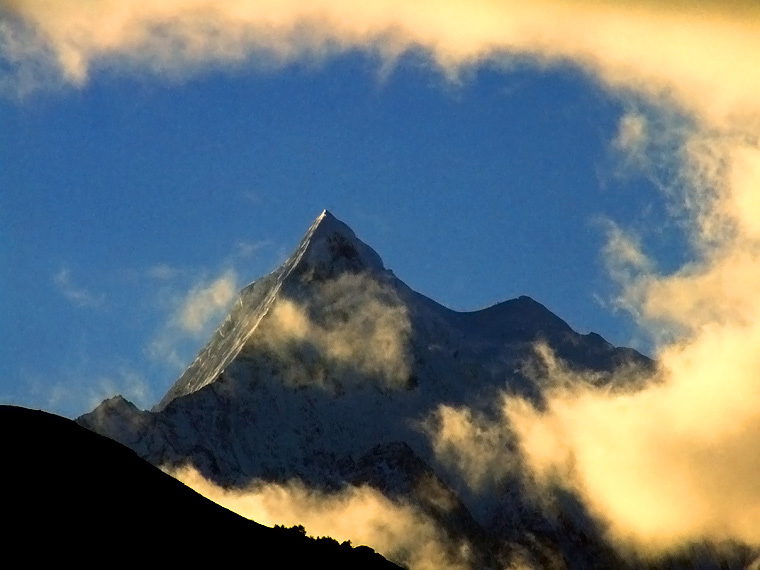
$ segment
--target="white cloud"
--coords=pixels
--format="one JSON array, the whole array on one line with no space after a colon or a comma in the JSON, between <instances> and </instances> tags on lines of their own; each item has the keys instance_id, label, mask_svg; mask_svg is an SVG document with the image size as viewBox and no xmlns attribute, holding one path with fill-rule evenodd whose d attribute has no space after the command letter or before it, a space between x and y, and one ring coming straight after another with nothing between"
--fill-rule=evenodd
<instances>
[{"instance_id":1,"label":"white cloud","mask_svg":"<svg viewBox=\"0 0 760 570\"><path fill-rule=\"evenodd\" d=\"M250 258L257 254L267 247L271 246L272 242L269 240L262 240L254 242L240 240L235 243L237 257L243 258Z\"/></svg>"},{"instance_id":2,"label":"white cloud","mask_svg":"<svg viewBox=\"0 0 760 570\"><path fill-rule=\"evenodd\" d=\"M176 314L175 321L182 330L186 332L196 334L202 331L212 319L220 317L229 307L236 296L238 291L237 278L234 271L228 270L221 276L209 283L203 282L196 285L188 293Z\"/></svg>"},{"instance_id":3,"label":"white cloud","mask_svg":"<svg viewBox=\"0 0 760 570\"><path fill-rule=\"evenodd\" d=\"M106 298L104 294L96 294L87 289L76 284L72 279L71 272L68 268L61 268L54 278L54 281L60 292L71 302L76 306L90 308L96 308L103 305Z\"/></svg>"},{"instance_id":4,"label":"white cloud","mask_svg":"<svg viewBox=\"0 0 760 570\"><path fill-rule=\"evenodd\" d=\"M175 277L185 277L188 272L174 269L168 266L158 265L149 274L154 278L168 283L161 294L164 304L168 310L167 320L146 347L147 354L153 360L163 362L173 369L179 370L186 367L193 350L197 350L197 342L210 334L232 304L238 293L237 275L234 270L228 269L215 278L201 280L188 287L185 292L178 292L174 283Z\"/></svg>"},{"instance_id":5,"label":"white cloud","mask_svg":"<svg viewBox=\"0 0 760 570\"><path fill-rule=\"evenodd\" d=\"M160 281L170 281L176 277L180 272L177 268L165 263L160 263L150 267L147 272L147 275L152 279Z\"/></svg>"}]
</instances>

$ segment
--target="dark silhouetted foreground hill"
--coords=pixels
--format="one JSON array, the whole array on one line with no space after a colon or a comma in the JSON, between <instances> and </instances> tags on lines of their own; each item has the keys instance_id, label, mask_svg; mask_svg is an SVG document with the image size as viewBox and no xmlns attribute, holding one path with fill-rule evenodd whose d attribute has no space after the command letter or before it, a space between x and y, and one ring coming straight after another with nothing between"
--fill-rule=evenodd
<instances>
[{"instance_id":1,"label":"dark silhouetted foreground hill","mask_svg":"<svg viewBox=\"0 0 760 570\"><path fill-rule=\"evenodd\" d=\"M208 500L140 458L128 448L84 428L67 419L44 412L11 406L0 406L0 432L2 436L2 502L4 555L7 560L18 554L25 564L70 561L82 564L173 563L243 562L247 568L290 568L313 567L332 569L399 569L367 547L352 548L328 539L313 540L295 529L269 528L239 516Z\"/></svg>"}]
</instances>

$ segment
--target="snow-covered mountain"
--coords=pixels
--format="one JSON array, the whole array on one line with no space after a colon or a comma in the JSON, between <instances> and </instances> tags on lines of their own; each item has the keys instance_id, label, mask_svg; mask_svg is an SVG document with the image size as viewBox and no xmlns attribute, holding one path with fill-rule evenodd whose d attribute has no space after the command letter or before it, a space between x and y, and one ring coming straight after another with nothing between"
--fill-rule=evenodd
<instances>
[{"instance_id":1,"label":"snow-covered mountain","mask_svg":"<svg viewBox=\"0 0 760 570\"><path fill-rule=\"evenodd\" d=\"M297 479L309 487L329 491L352 485L368 485L388 496L408 500L437 521L452 538L465 538L473 544L482 565L492 564L487 545L507 534L511 544L532 544L538 552L561 535L568 544L553 545L568 567L582 567L567 552L577 546L575 536L594 544L593 530L570 500L564 523L545 519L522 493L519 482L506 480L491 496L473 493L454 469L437 455L429 430L441 405L462 406L488 413L497 393L512 393L540 402L542 393L535 343L546 345L571 368L598 372L599 382L609 381L605 374L623 364L650 368L652 362L632 349L613 347L597 334L579 334L541 304L525 296L472 312L455 312L410 289L385 267L379 255L356 237L350 228L325 211L316 219L294 253L278 270L244 288L230 313L194 361L152 411L141 411L121 397L109 399L77 422L129 446L153 464L165 466L192 464L207 478L227 487L242 486L254 480L282 482ZM587 555L601 561L612 555L593 546Z\"/></svg>"}]
</instances>

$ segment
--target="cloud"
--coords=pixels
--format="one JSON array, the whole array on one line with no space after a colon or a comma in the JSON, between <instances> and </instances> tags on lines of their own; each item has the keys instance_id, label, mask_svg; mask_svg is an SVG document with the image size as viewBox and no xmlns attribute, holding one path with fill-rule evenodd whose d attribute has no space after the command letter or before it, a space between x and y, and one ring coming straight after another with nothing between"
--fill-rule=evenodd
<instances>
[{"instance_id":1,"label":"cloud","mask_svg":"<svg viewBox=\"0 0 760 570\"><path fill-rule=\"evenodd\" d=\"M105 295L93 293L87 289L76 284L72 279L70 270L67 268L63 268L54 276L54 281L60 292L70 301L75 305L79 307L90 308L96 308L102 306L105 301Z\"/></svg>"},{"instance_id":2,"label":"cloud","mask_svg":"<svg viewBox=\"0 0 760 570\"><path fill-rule=\"evenodd\" d=\"M170 308L168 319L147 347L147 353L152 359L162 361L175 369L182 369L188 365L188 345L197 345L197 339L208 335L236 298L239 288L235 271L229 268L216 278L199 280L182 294L171 288L163 293ZM180 272L166 265L157 265L149 271L149 276L159 281L170 281Z\"/></svg>"},{"instance_id":3,"label":"cloud","mask_svg":"<svg viewBox=\"0 0 760 570\"><path fill-rule=\"evenodd\" d=\"M636 112L631 112L624 115L620 121L617 135L613 142L613 147L623 154L626 163L629 168L645 169L648 165L649 154L647 151L647 145L651 138L650 129L652 128L648 121L647 117L642 113Z\"/></svg>"},{"instance_id":4,"label":"cloud","mask_svg":"<svg viewBox=\"0 0 760 570\"><path fill-rule=\"evenodd\" d=\"M604 255L608 263L608 270L620 280L630 279L632 275L647 271L654 269L651 261L644 253L637 237L626 232L614 224L610 224L607 229L607 237Z\"/></svg>"},{"instance_id":5,"label":"cloud","mask_svg":"<svg viewBox=\"0 0 760 570\"><path fill-rule=\"evenodd\" d=\"M257 338L259 345L285 362L290 373L289 381L298 382L298 378L308 379L309 383L322 382L335 388L338 381L342 384L355 382L367 377L378 379L389 387L406 387L410 378L410 358L407 346L411 328L406 309L392 290L366 275L344 274L316 286L310 301L300 303L286 297L278 300L267 316L265 334Z\"/></svg>"},{"instance_id":6,"label":"cloud","mask_svg":"<svg viewBox=\"0 0 760 570\"><path fill-rule=\"evenodd\" d=\"M458 407L447 405L440 405L425 421L422 427L431 438L435 455L443 464L451 467L463 477L465 482L472 490L481 493L493 490L498 483L510 475L520 474L520 467L516 454L507 451L515 448L516 440L503 416L500 421L494 421L484 414L465 407Z\"/></svg>"},{"instance_id":7,"label":"cloud","mask_svg":"<svg viewBox=\"0 0 760 570\"><path fill-rule=\"evenodd\" d=\"M187 368L191 352L185 350L187 342L187 337L171 327L166 327L151 340L145 348L145 352L152 360L161 362L173 369L181 371Z\"/></svg>"},{"instance_id":8,"label":"cloud","mask_svg":"<svg viewBox=\"0 0 760 570\"><path fill-rule=\"evenodd\" d=\"M719 544L737 542L760 546L760 488L756 482L760 461L757 445L760 429L756 375L742 371L756 371L760 361L757 351L758 332L749 337L737 331L716 330L693 343L669 347L660 356L660 372L653 378L630 377L615 388L596 386L597 379L568 369L548 351L539 352L554 386L546 392L546 407L539 409L526 400L503 393L498 414L487 416L465 408L439 407L432 430L434 450L440 459L460 473L473 490L483 492L502 480L519 475L536 499L548 498L556 486L568 487L581 497L607 533L610 542L623 550L655 557L705 541ZM645 389L627 388L636 379L647 384ZM521 454L511 453L517 442Z\"/></svg>"},{"instance_id":9,"label":"cloud","mask_svg":"<svg viewBox=\"0 0 760 570\"><path fill-rule=\"evenodd\" d=\"M252 242L242 240L238 240L235 245L235 252L238 257L243 258L248 258L252 257L271 245L272 244L271 240L263 240Z\"/></svg>"},{"instance_id":10,"label":"cloud","mask_svg":"<svg viewBox=\"0 0 760 570\"><path fill-rule=\"evenodd\" d=\"M170 281L178 275L179 270L176 268L164 263L160 263L150 267L147 271L147 275L152 279L163 282Z\"/></svg>"},{"instance_id":11,"label":"cloud","mask_svg":"<svg viewBox=\"0 0 760 570\"><path fill-rule=\"evenodd\" d=\"M760 546L760 487L756 481L760 462L760 384L760 242L756 225L760 210L756 203L760 154L756 143L722 135L706 139L701 134L688 138L683 149L686 159L680 177L687 182L684 204L689 218L696 257L670 274L658 274L650 266L616 276L622 280L621 300L657 338L670 340L660 345L657 356L660 367L657 383L641 392L623 395L583 389L550 393L546 412L540 412L522 402L509 410L528 462L542 478L549 475L576 490L608 525L615 539L657 553L694 541L740 541Z\"/></svg>"},{"instance_id":12,"label":"cloud","mask_svg":"<svg viewBox=\"0 0 760 570\"><path fill-rule=\"evenodd\" d=\"M91 387L87 391L88 395L87 410L93 409L104 400L118 394L122 395L139 407L146 408L152 403L153 397L152 391L146 379L140 374L130 369L123 367L114 373L98 376ZM71 383L77 386L77 391L81 391L81 382Z\"/></svg>"},{"instance_id":13,"label":"cloud","mask_svg":"<svg viewBox=\"0 0 760 570\"><path fill-rule=\"evenodd\" d=\"M229 270L210 283L201 283L195 286L187 295L176 315L176 322L182 330L191 333L200 333L211 319L221 316L236 296L238 289L236 276L233 270Z\"/></svg>"},{"instance_id":14,"label":"cloud","mask_svg":"<svg viewBox=\"0 0 760 570\"><path fill-rule=\"evenodd\" d=\"M519 436L525 459L543 483L568 485L577 492L607 526L614 542L655 554L704 540L716 542L739 541L760 546L760 491L756 477L760 464L757 442L760 435L760 413L757 406L757 385L755 371L760 363L756 353L758 334L746 336L739 331L714 330L687 344L669 347L660 354L661 371L658 381L639 391L613 392L596 389L585 383L573 382L571 387L549 392L546 409L541 412L523 400L505 399L504 417Z\"/></svg>"},{"instance_id":15,"label":"cloud","mask_svg":"<svg viewBox=\"0 0 760 570\"><path fill-rule=\"evenodd\" d=\"M170 473L196 491L234 512L268 526L281 525L288 526L303 525L311 536L329 536L340 542L350 540L354 546L368 545L388 558L406 566L412 570L464 570L469 568L467 545L452 546L446 536L429 517L412 506L401 501L393 501L370 487L349 487L334 493L329 493L308 489L298 482L282 484L256 482L244 489L226 489L217 486L205 479L192 467L184 467Z\"/></svg>"},{"instance_id":16,"label":"cloud","mask_svg":"<svg viewBox=\"0 0 760 570\"><path fill-rule=\"evenodd\" d=\"M348 0L318 0L306 3L293 0L253 0L226 4L205 0L169 0L160 4L118 0L41 2L32 0L12 0L7 3L0 47L16 73L32 73L30 69L56 67L66 81L82 85L93 67L106 66L147 69L162 74L184 73L208 65L235 64L264 59L279 63L359 49L375 52L388 61L409 50L423 50L446 72L455 75L462 67L488 59L525 58L540 64L571 62L584 68L612 88L636 92L650 98L673 101L715 124L743 114L747 107L756 112L760 72L752 55L760 52L760 22L758 7L753 1L671 3L588 0L570 3L556 0L530 2L482 0L464 3L447 0L421 0L411 3L400 0L370 1L357 4Z\"/></svg>"}]
</instances>

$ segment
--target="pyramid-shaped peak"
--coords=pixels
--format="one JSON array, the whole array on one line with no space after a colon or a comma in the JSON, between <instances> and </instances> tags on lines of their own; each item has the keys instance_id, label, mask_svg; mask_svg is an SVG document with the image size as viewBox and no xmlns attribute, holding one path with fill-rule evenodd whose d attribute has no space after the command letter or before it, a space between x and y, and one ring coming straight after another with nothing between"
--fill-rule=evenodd
<instances>
[{"instance_id":1,"label":"pyramid-shaped peak","mask_svg":"<svg viewBox=\"0 0 760 570\"><path fill-rule=\"evenodd\" d=\"M306 237L313 241L326 238L331 235L337 234L342 236L348 240L352 241L357 240L356 236L352 229L346 224L337 218L329 211L325 209L315 220L307 233Z\"/></svg>"},{"instance_id":2,"label":"pyramid-shaped peak","mask_svg":"<svg viewBox=\"0 0 760 570\"><path fill-rule=\"evenodd\" d=\"M331 277L346 271L362 271L381 272L385 269L381 258L373 249L359 239L350 227L331 214L328 210L324 210L314 222L303 239L296 253L298 259L295 265L299 273L306 271L312 273L317 277Z\"/></svg>"},{"instance_id":3,"label":"pyramid-shaped peak","mask_svg":"<svg viewBox=\"0 0 760 570\"><path fill-rule=\"evenodd\" d=\"M311 284L337 278L346 273L368 273L376 276L385 273L383 262L376 252L356 237L352 229L325 210L312 224L295 251L282 266L270 274L250 284L243 289L231 312L193 362L157 405L153 411L161 411L175 398L197 391L216 380L229 363L233 361L275 301L280 295L309 294Z\"/></svg>"},{"instance_id":4,"label":"pyramid-shaped peak","mask_svg":"<svg viewBox=\"0 0 760 570\"><path fill-rule=\"evenodd\" d=\"M309 232L315 235L319 235L332 232L343 233L348 233L352 236L355 236L351 228L341 221L336 218L329 210L325 209L314 221Z\"/></svg>"}]
</instances>

